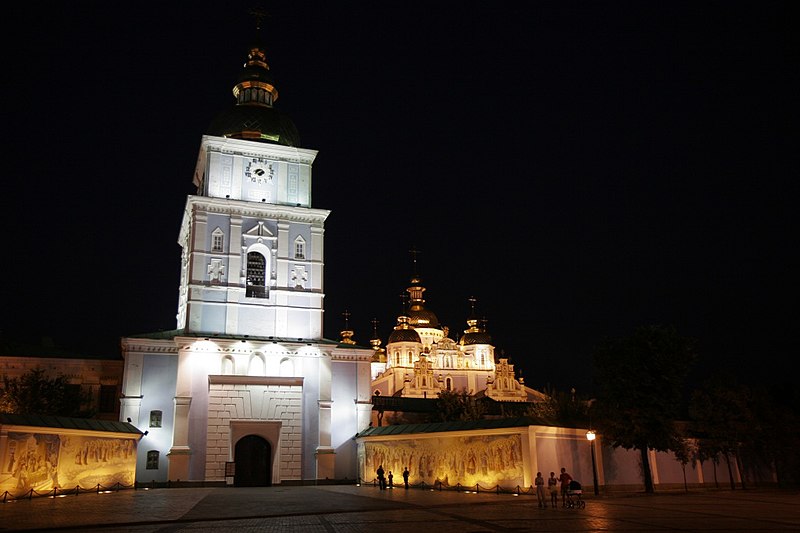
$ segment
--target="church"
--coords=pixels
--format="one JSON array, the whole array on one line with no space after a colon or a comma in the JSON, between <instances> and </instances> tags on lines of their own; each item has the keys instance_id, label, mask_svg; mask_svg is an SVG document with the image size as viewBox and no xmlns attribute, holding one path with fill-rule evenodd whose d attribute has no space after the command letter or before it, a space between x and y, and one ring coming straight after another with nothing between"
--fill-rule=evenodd
<instances>
[{"instance_id":1,"label":"church","mask_svg":"<svg viewBox=\"0 0 800 533\"><path fill-rule=\"evenodd\" d=\"M436 398L441 390L461 391L502 401L524 402L543 397L514 376L513 364L502 358L496 361L490 335L478 319L470 316L464 334L454 339L425 305L421 280L415 273L408 288L409 300L383 350L380 339L372 338L370 346L357 346L347 326L338 341L323 337L324 228L330 211L311 206L312 167L318 151L301 147L299 132L290 118L275 107L279 94L261 42L250 46L243 69L232 90L236 103L213 119L201 141L193 181L197 193L187 197L178 238L182 250L176 329L127 336L121 340L124 365L119 420L129 422L144 432L137 451L136 480L141 484L179 482L264 486L354 479L359 473L356 436L372 424L373 397Z\"/></svg>"},{"instance_id":2,"label":"church","mask_svg":"<svg viewBox=\"0 0 800 533\"><path fill-rule=\"evenodd\" d=\"M298 131L291 119L274 107L279 94L260 42L249 48L245 65L233 89L236 104L216 117L201 140L193 181L198 193L187 197L178 242L182 249L176 330L131 335L120 340L124 362L120 418L147 432L139 444L136 477L140 483L174 481L234 483L239 486L264 486L350 477L356 471L354 435L369 426L371 349L323 338L324 224L330 211L311 207L312 167L317 151L301 148Z\"/></svg>"},{"instance_id":3,"label":"church","mask_svg":"<svg viewBox=\"0 0 800 533\"><path fill-rule=\"evenodd\" d=\"M397 323L387 340L386 349L381 348L382 340L375 335L371 341L375 353L371 367L372 395L408 398L435 399L441 391L465 392L474 397L486 397L498 402L531 402L544 399L545 395L524 385L523 377L516 378L514 367L507 358L496 356L491 336L487 329L485 320L478 319L475 310L475 298L471 299L472 309L462 334L454 339L450 337L449 328L440 324L438 317L427 305L423 295L426 290L419 275L415 271L406 290L408 294L405 312L397 317Z\"/></svg>"}]
</instances>

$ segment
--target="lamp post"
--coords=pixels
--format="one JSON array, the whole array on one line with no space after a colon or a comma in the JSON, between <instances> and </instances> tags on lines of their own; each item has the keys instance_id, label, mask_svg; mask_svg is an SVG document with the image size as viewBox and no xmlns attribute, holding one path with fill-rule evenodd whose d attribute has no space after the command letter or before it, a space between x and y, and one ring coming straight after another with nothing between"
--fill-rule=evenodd
<instances>
[{"instance_id":1,"label":"lamp post","mask_svg":"<svg viewBox=\"0 0 800 533\"><path fill-rule=\"evenodd\" d=\"M596 434L594 430L590 430L586 432L586 437L590 444L592 464L592 468L594 491L594 495L599 495L598 478L596 465L595 444Z\"/></svg>"}]
</instances>

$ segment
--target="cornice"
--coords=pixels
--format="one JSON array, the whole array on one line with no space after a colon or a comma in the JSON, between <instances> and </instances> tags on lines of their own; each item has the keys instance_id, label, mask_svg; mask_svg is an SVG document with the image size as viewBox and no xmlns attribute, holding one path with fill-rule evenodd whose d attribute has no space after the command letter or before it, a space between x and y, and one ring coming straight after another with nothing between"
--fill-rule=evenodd
<instances>
[{"instance_id":1,"label":"cornice","mask_svg":"<svg viewBox=\"0 0 800 533\"><path fill-rule=\"evenodd\" d=\"M202 139L201 147L208 152L213 152L248 157L265 158L292 163L305 164L311 166L319 151L266 143L253 143L252 141L205 135Z\"/></svg>"},{"instance_id":2,"label":"cornice","mask_svg":"<svg viewBox=\"0 0 800 533\"><path fill-rule=\"evenodd\" d=\"M292 206L279 204L256 203L240 200L235 200L194 195L189 195L187 198L186 213L192 212L192 208L200 212L258 218L271 218L287 221L322 225L332 211L322 209Z\"/></svg>"}]
</instances>

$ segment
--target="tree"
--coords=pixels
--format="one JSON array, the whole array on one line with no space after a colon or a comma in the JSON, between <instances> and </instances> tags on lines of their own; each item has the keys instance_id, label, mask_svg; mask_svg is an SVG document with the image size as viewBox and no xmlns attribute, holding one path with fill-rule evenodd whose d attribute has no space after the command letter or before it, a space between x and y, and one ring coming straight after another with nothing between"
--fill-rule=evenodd
<instances>
[{"instance_id":1,"label":"tree","mask_svg":"<svg viewBox=\"0 0 800 533\"><path fill-rule=\"evenodd\" d=\"M471 421L480 420L484 415L486 410L484 405L475 398L470 396L466 388L459 391L451 390L443 390L438 394L437 407L437 416L438 420L443 422L450 421Z\"/></svg>"},{"instance_id":2,"label":"tree","mask_svg":"<svg viewBox=\"0 0 800 533\"><path fill-rule=\"evenodd\" d=\"M545 398L537 401L528 407L523 415L540 420L542 423L554 426L579 427L586 424L589 418L589 408L591 401L580 395L573 389L568 392L558 391L553 387L549 387L544 390Z\"/></svg>"},{"instance_id":3,"label":"tree","mask_svg":"<svg viewBox=\"0 0 800 533\"><path fill-rule=\"evenodd\" d=\"M701 388L693 392L689 412L697 432L704 437L701 443L707 450L706 456L721 456L726 460L731 488L735 489L735 479L730 463L731 455L735 459L739 472L743 474L739 450L748 428L754 429L755 420L749 408L751 391L746 387L737 385L733 376L718 374L705 382ZM742 478L742 488L745 488L744 478Z\"/></svg>"},{"instance_id":4,"label":"tree","mask_svg":"<svg viewBox=\"0 0 800 533\"><path fill-rule=\"evenodd\" d=\"M89 393L71 387L67 380L66 376L60 375L53 378L47 378L43 369L35 368L16 378L4 376L0 388L0 412L10 413L81 417L91 417L95 413L89 409L84 409L84 405L90 405L91 397Z\"/></svg>"},{"instance_id":5,"label":"tree","mask_svg":"<svg viewBox=\"0 0 800 533\"><path fill-rule=\"evenodd\" d=\"M653 325L638 328L631 336L605 339L595 350L594 356L597 396L593 411L596 423L606 442L615 448L640 450L645 490L649 493L655 492L649 463L648 450L667 451L680 449L680 433L674 424L681 416L687 377L697 357L692 340L679 335L673 327Z\"/></svg>"}]
</instances>

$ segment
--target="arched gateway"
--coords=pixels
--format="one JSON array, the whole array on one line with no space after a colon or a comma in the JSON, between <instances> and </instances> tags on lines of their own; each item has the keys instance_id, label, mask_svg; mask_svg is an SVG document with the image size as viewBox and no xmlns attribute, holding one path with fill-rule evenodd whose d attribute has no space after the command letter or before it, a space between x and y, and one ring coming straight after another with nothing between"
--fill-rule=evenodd
<instances>
[{"instance_id":1,"label":"arched gateway","mask_svg":"<svg viewBox=\"0 0 800 533\"><path fill-rule=\"evenodd\" d=\"M271 460L272 450L269 442L263 438L255 435L247 435L239 440L235 445L234 456L235 466L234 485L238 487L271 486Z\"/></svg>"}]
</instances>

